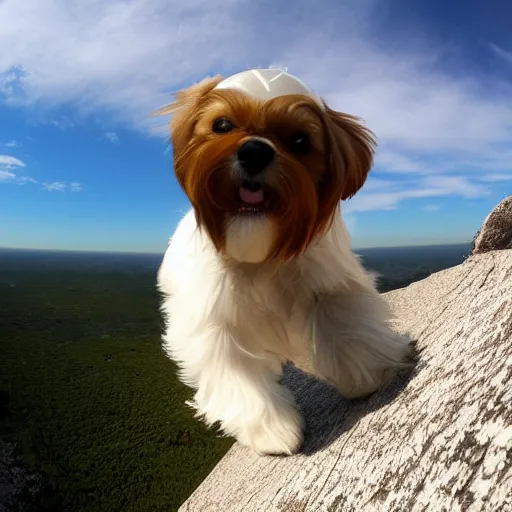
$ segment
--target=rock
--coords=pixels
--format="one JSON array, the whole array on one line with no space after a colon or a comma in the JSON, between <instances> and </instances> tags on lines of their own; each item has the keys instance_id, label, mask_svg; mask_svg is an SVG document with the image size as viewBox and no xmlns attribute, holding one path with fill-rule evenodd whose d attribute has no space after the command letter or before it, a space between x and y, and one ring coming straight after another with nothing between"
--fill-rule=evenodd
<instances>
[{"instance_id":1,"label":"rock","mask_svg":"<svg viewBox=\"0 0 512 512\"><path fill-rule=\"evenodd\" d=\"M471 254L475 254L487 252L495 250L512 249L512 195L499 203L487 217L484 222L481 228L474 238Z\"/></svg>"},{"instance_id":2,"label":"rock","mask_svg":"<svg viewBox=\"0 0 512 512\"><path fill-rule=\"evenodd\" d=\"M503 213L510 222L510 199L501 204L486 220L474 255L459 266L436 273L405 288L384 294L397 316L395 328L415 341L418 354L418 363L411 373L402 375L388 388L365 399L350 402L343 399L330 387L313 379L292 366L287 367L283 381L293 392L306 421L306 440L303 453L290 457L262 457L236 443L206 479L182 506L181 511L221 512L386 511L512 511L512 249L482 253L484 240L499 240L492 233L501 232L497 221Z\"/></svg>"}]
</instances>

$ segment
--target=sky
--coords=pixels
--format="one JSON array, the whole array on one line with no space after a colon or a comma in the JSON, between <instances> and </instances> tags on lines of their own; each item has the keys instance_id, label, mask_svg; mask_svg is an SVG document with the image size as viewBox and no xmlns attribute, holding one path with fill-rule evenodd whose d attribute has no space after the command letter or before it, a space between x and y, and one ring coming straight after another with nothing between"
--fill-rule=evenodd
<instances>
[{"instance_id":1,"label":"sky","mask_svg":"<svg viewBox=\"0 0 512 512\"><path fill-rule=\"evenodd\" d=\"M189 209L189 202L174 179L166 118L152 118L149 113L171 101L173 93L215 73L225 76L250 68L280 66L307 82L332 108L362 117L378 138L379 144L374 167L362 191L341 206L355 248L469 242L488 213L502 199L512 193L512 71L512 4L506 0L394 0L390 2L371 0L298 0L294 3L261 0L0 0L0 243L0 247L151 252L162 252L180 217Z\"/></svg>"}]
</instances>

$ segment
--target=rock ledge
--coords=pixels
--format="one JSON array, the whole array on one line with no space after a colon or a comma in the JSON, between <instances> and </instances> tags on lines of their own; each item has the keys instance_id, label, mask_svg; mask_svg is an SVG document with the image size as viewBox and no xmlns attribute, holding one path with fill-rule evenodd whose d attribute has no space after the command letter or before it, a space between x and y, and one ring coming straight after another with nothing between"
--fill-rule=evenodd
<instances>
[{"instance_id":1,"label":"rock ledge","mask_svg":"<svg viewBox=\"0 0 512 512\"><path fill-rule=\"evenodd\" d=\"M473 254L463 264L434 274L422 281L384 295L397 315L396 329L411 336L416 344L419 360L413 372L397 379L391 387L366 399L350 402L343 400L330 388L292 367L286 369L284 380L296 396L307 425L304 453L291 457L260 457L237 443L179 510L184 511L254 512L351 511L512 511L512 251L509 242L493 234L510 229L498 219L512 219L512 197L500 204L486 220L475 242Z\"/></svg>"}]
</instances>

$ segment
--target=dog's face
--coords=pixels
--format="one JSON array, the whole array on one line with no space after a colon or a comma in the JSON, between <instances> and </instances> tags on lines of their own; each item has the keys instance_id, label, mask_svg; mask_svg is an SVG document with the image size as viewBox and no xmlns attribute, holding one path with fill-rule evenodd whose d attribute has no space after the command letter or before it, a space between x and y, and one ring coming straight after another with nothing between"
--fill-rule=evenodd
<instances>
[{"instance_id":1,"label":"dog's face","mask_svg":"<svg viewBox=\"0 0 512 512\"><path fill-rule=\"evenodd\" d=\"M171 132L176 177L192 204L200 227L206 229L216 249L238 260L252 263L275 260L288 260L302 253L314 238L329 227L340 200L353 196L364 183L372 164L375 143L372 133L351 116L333 111L327 106L323 109L312 99L304 95L287 95L263 101L231 89L214 89L222 78L218 77L202 82L177 94L176 102L160 110L160 114L172 113Z\"/></svg>"}]
</instances>

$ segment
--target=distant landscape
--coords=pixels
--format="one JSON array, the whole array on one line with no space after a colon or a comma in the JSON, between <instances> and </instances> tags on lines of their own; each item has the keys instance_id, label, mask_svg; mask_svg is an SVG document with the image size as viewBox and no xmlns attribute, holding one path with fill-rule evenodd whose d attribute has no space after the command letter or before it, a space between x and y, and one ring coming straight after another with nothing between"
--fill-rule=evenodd
<instances>
[{"instance_id":1,"label":"distant landscape","mask_svg":"<svg viewBox=\"0 0 512 512\"><path fill-rule=\"evenodd\" d=\"M38 511L174 511L200 483L231 445L232 440L219 437L216 431L206 429L183 404L193 393L176 379L174 363L164 357L160 347L161 322L155 276L162 255L62 252L1 249L0 257L0 440L16 447L16 456L22 470L35 475L9 510ZM358 250L366 267L380 274L379 291L384 292L405 286L438 271L462 263L471 249L469 244Z\"/></svg>"}]
</instances>

